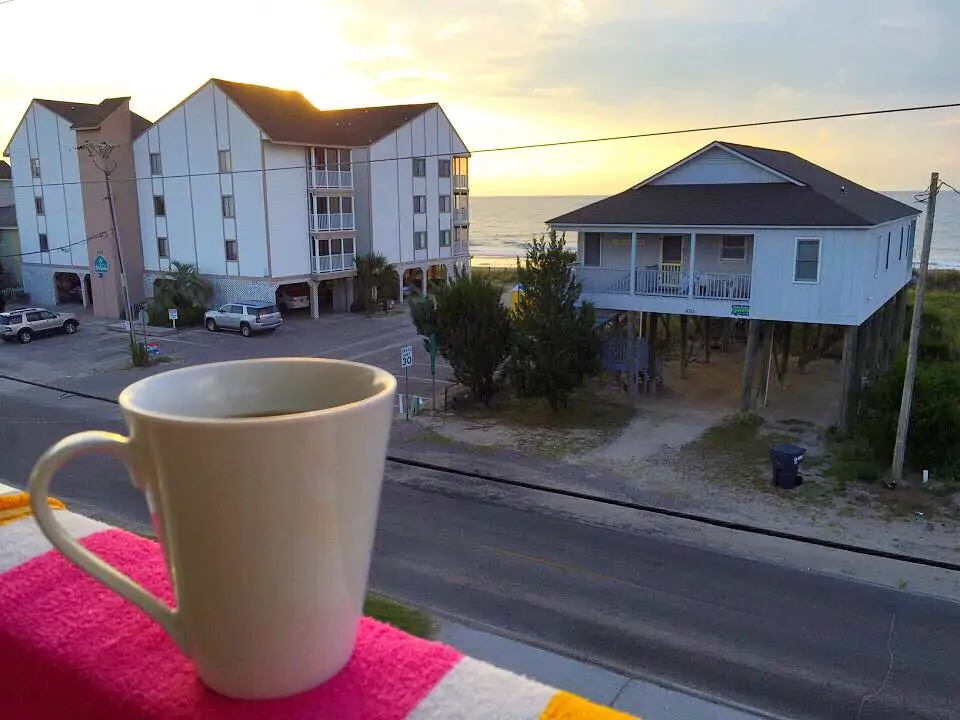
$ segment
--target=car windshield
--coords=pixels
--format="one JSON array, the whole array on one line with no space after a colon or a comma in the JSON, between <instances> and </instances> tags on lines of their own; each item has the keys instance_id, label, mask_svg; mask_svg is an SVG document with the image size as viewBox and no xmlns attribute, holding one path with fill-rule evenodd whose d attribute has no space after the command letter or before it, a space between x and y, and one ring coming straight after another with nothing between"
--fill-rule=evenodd
<instances>
[{"instance_id":1,"label":"car windshield","mask_svg":"<svg viewBox=\"0 0 960 720\"><path fill-rule=\"evenodd\" d=\"M269 314L273 314L278 312L276 305L267 305L259 307L253 308L255 314L264 315Z\"/></svg>"}]
</instances>

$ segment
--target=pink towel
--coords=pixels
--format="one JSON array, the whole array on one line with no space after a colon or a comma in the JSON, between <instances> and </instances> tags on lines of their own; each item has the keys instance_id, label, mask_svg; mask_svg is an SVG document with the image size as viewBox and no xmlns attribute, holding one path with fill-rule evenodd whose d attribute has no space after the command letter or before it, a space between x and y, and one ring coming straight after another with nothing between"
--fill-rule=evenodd
<instances>
[{"instance_id":1,"label":"pink towel","mask_svg":"<svg viewBox=\"0 0 960 720\"><path fill-rule=\"evenodd\" d=\"M285 700L254 702L229 700L206 689L198 680L192 663L182 655L165 633L137 609L71 565L56 552L51 551L0 574L0 689L0 716L7 720L83 719L118 720L185 718L243 719L254 718L403 720L462 657L450 647L417 639L368 618L362 621L354 654L345 669L322 687ZM83 540L83 545L166 601L172 598L161 553L156 543L119 530L105 530Z\"/></svg>"}]
</instances>

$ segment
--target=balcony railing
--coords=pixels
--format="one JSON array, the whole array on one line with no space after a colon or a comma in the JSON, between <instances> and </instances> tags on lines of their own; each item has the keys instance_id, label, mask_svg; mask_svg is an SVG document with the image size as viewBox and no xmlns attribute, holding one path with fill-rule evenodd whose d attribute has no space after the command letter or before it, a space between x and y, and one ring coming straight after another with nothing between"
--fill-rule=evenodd
<instances>
[{"instance_id":1,"label":"balcony railing","mask_svg":"<svg viewBox=\"0 0 960 720\"><path fill-rule=\"evenodd\" d=\"M463 191L468 190L468 175L453 175L453 186L454 190Z\"/></svg>"},{"instance_id":2,"label":"balcony railing","mask_svg":"<svg viewBox=\"0 0 960 720\"><path fill-rule=\"evenodd\" d=\"M691 296L699 299L750 300L751 284L751 274L706 273L694 272L691 278L690 272L673 267L636 269L634 295L685 297ZM576 271L584 293L615 294L631 294L630 282L631 272L629 268L593 268L580 266Z\"/></svg>"},{"instance_id":3,"label":"balcony railing","mask_svg":"<svg viewBox=\"0 0 960 720\"><path fill-rule=\"evenodd\" d=\"M310 188L332 188L353 189L353 175L351 170L342 170L328 169L316 167L308 167L308 180Z\"/></svg>"},{"instance_id":4,"label":"balcony railing","mask_svg":"<svg viewBox=\"0 0 960 720\"><path fill-rule=\"evenodd\" d=\"M464 241L456 242L456 241L452 243L452 255L461 255L468 254L469 251L468 246L468 241Z\"/></svg>"},{"instance_id":5,"label":"balcony railing","mask_svg":"<svg viewBox=\"0 0 960 720\"><path fill-rule=\"evenodd\" d=\"M467 224L469 219L468 208L464 207L460 208L454 208L453 213L453 222L456 224Z\"/></svg>"},{"instance_id":6,"label":"balcony railing","mask_svg":"<svg viewBox=\"0 0 960 720\"><path fill-rule=\"evenodd\" d=\"M354 213L332 213L330 214L310 214L309 217L310 230L315 232L326 231L349 230L355 229Z\"/></svg>"},{"instance_id":7,"label":"balcony railing","mask_svg":"<svg viewBox=\"0 0 960 720\"><path fill-rule=\"evenodd\" d=\"M353 269L355 266L355 253L341 253L339 254L315 256L312 258L313 262L313 273L323 273L334 272Z\"/></svg>"}]
</instances>

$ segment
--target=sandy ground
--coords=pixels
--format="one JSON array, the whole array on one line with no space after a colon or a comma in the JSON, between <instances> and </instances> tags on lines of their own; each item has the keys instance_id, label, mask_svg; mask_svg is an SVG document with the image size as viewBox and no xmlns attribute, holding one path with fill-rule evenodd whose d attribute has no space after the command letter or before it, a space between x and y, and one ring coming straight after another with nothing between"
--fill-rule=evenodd
<instances>
[{"instance_id":1,"label":"sandy ground","mask_svg":"<svg viewBox=\"0 0 960 720\"><path fill-rule=\"evenodd\" d=\"M724 446L724 429L739 404L742 346L727 354L714 351L710 363L691 363L686 380L679 379L677 363L666 363L664 386L658 393L642 396L639 410L623 429L520 427L495 416L468 419L451 415L420 419L428 433L483 449L505 448L591 468L603 468L620 477L637 492L662 498L667 506L757 526L960 563L960 506L910 504L921 492L916 488L891 492L878 485L854 484L842 489L834 479L821 475L830 463L824 445L824 431L836 418L839 389L839 364L831 359L811 363L802 375L792 365L782 389L772 373L767 407L758 410L765 423L728 451ZM804 485L793 491L774 489L769 481L769 447L784 440L807 448L803 469ZM605 391L611 403L625 403L625 397L611 384Z\"/></svg>"}]
</instances>

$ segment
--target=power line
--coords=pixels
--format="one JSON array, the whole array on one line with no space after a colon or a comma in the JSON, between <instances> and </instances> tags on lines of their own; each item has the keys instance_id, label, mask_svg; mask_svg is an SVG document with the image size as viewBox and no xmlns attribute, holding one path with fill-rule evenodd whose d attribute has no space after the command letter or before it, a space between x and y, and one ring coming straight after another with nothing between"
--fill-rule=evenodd
<instances>
[{"instance_id":1,"label":"power line","mask_svg":"<svg viewBox=\"0 0 960 720\"><path fill-rule=\"evenodd\" d=\"M649 505L572 490L429 463L387 454L386 461L413 468L480 480L486 482L627 509L753 534L792 541L863 555L953 571L960 571L960 564L854 545L770 529L667 508ZM83 392L0 373L0 379L119 406L118 399Z\"/></svg>"},{"instance_id":2,"label":"power line","mask_svg":"<svg viewBox=\"0 0 960 720\"><path fill-rule=\"evenodd\" d=\"M471 155L522 150L549 148L582 144L649 138L747 128L860 117L960 108L960 102L929 105L901 107L797 117L781 119L695 127L622 135L486 148L469 151ZM234 170L229 173L215 171L168 175L150 175L138 178L112 178L112 182L125 182L148 181L155 177L159 179L182 179L230 174L238 174L298 170L307 170L307 164L281 167ZM455 153L437 153L394 157L351 160L351 166L418 159L448 157ZM54 187L100 182L92 180L84 181L76 181L14 185L13 188Z\"/></svg>"},{"instance_id":3,"label":"power line","mask_svg":"<svg viewBox=\"0 0 960 720\"><path fill-rule=\"evenodd\" d=\"M0 255L0 260L11 258L20 258L44 253L61 252L66 252L72 247L84 244L90 241L107 235L107 231L101 231L82 240L76 241L65 245L61 245L43 250L3 255Z\"/></svg>"}]
</instances>

